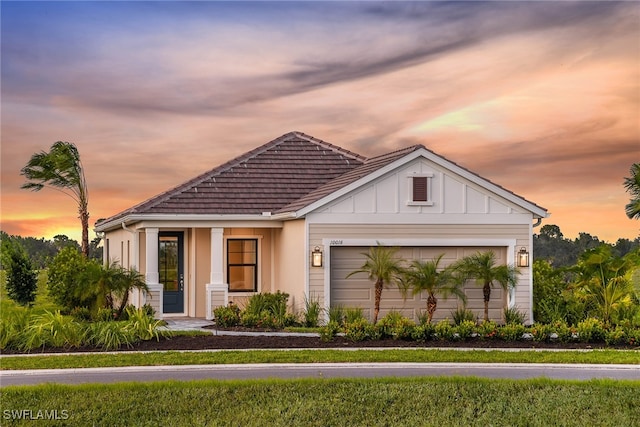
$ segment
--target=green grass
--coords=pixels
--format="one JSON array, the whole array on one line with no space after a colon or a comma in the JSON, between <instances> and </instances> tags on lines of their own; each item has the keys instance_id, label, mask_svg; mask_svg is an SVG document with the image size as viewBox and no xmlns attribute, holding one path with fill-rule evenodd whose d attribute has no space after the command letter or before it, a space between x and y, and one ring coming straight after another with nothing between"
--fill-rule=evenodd
<instances>
[{"instance_id":1,"label":"green grass","mask_svg":"<svg viewBox=\"0 0 640 427\"><path fill-rule=\"evenodd\" d=\"M640 382L598 380L582 382L541 379L529 380L493 380L473 378L427 378L403 379L331 379L224 381L209 380L188 382L128 383L101 385L52 385L9 387L2 389L3 425L33 425L33 421L11 419L11 411L30 410L32 414L47 410L69 419L48 423L53 425L146 426L361 426L544 426L553 425L576 426L627 426L640 425Z\"/></svg>"},{"instance_id":2,"label":"green grass","mask_svg":"<svg viewBox=\"0 0 640 427\"><path fill-rule=\"evenodd\" d=\"M593 364L640 364L640 351L595 350L587 352L565 351L560 352L544 351L529 351L511 352L474 350L470 351L420 349L386 350L355 350L351 351L333 350L293 350L289 351L269 350L199 352L168 352L134 353L126 352L102 354L84 354L33 356L3 356L0 360L0 369L6 370L136 366L207 364L283 363L310 363L423 362L492 363L570 363Z\"/></svg>"}]
</instances>

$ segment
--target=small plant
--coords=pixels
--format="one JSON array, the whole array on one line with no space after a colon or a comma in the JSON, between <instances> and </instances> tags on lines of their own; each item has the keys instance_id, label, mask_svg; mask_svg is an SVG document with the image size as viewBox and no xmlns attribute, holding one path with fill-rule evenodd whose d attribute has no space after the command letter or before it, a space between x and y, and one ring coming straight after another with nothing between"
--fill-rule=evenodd
<instances>
[{"instance_id":1,"label":"small plant","mask_svg":"<svg viewBox=\"0 0 640 427\"><path fill-rule=\"evenodd\" d=\"M328 324L321 328L320 333L320 337L323 342L327 342L332 341L339 331L341 327L339 323L335 321L329 321Z\"/></svg>"},{"instance_id":2,"label":"small plant","mask_svg":"<svg viewBox=\"0 0 640 427\"><path fill-rule=\"evenodd\" d=\"M416 326L413 330L411 337L415 340L419 342L425 342L433 339L435 332L435 325L428 323L423 323Z\"/></svg>"},{"instance_id":3,"label":"small plant","mask_svg":"<svg viewBox=\"0 0 640 427\"><path fill-rule=\"evenodd\" d=\"M525 326L523 324L519 323L512 322L507 324L503 326L498 329L498 338L508 341L516 341L521 340L526 330Z\"/></svg>"},{"instance_id":4,"label":"small plant","mask_svg":"<svg viewBox=\"0 0 640 427\"><path fill-rule=\"evenodd\" d=\"M145 310L136 308L132 306L128 306L125 310L128 321L124 324L124 328L130 331L136 341L154 339L159 340L160 335L166 336L171 335L171 331L164 331L161 335L159 327L164 323L160 320L154 320L153 317L148 316Z\"/></svg>"},{"instance_id":5,"label":"small plant","mask_svg":"<svg viewBox=\"0 0 640 427\"><path fill-rule=\"evenodd\" d=\"M411 337L415 323L411 320L405 317L399 311L392 310L378 322L376 326L380 329L382 336L388 336L394 339L407 339Z\"/></svg>"},{"instance_id":6,"label":"small plant","mask_svg":"<svg viewBox=\"0 0 640 427\"><path fill-rule=\"evenodd\" d=\"M334 322L338 324L339 325L343 325L345 320L345 310L343 306L341 305L334 305L329 308L329 322Z\"/></svg>"},{"instance_id":7,"label":"small plant","mask_svg":"<svg viewBox=\"0 0 640 427\"><path fill-rule=\"evenodd\" d=\"M135 332L133 329L124 327L124 322L102 321L90 324L88 334L88 344L99 347L106 351L116 350L123 346L131 347L133 343L137 341L135 337Z\"/></svg>"},{"instance_id":8,"label":"small plant","mask_svg":"<svg viewBox=\"0 0 640 427\"><path fill-rule=\"evenodd\" d=\"M344 319L345 324L352 323L358 321L365 318L363 313L364 313L362 308L360 307L349 307L344 309Z\"/></svg>"},{"instance_id":9,"label":"small plant","mask_svg":"<svg viewBox=\"0 0 640 427\"><path fill-rule=\"evenodd\" d=\"M114 321L115 320L117 315L116 311L110 308L106 308L102 307L97 310L97 311L94 317L94 320L98 322Z\"/></svg>"},{"instance_id":10,"label":"small plant","mask_svg":"<svg viewBox=\"0 0 640 427\"><path fill-rule=\"evenodd\" d=\"M454 333L453 328L449 320L450 319L443 319L435 325L435 335L437 339L446 341L447 340L452 340L454 337Z\"/></svg>"},{"instance_id":11,"label":"small plant","mask_svg":"<svg viewBox=\"0 0 640 427\"><path fill-rule=\"evenodd\" d=\"M86 307L75 307L75 308L71 310L69 314L74 318L79 321L90 321L91 319L91 314L90 310Z\"/></svg>"},{"instance_id":12,"label":"small plant","mask_svg":"<svg viewBox=\"0 0 640 427\"><path fill-rule=\"evenodd\" d=\"M361 318L351 322L345 323L344 329L345 333L345 337L350 340L356 342L362 341L370 339L370 335L369 331L373 326L365 318Z\"/></svg>"},{"instance_id":13,"label":"small plant","mask_svg":"<svg viewBox=\"0 0 640 427\"><path fill-rule=\"evenodd\" d=\"M240 311L238 307L234 304L230 303L229 305L225 306L221 306L214 308L213 313L216 325L220 327L230 327L237 326L240 322Z\"/></svg>"},{"instance_id":14,"label":"small plant","mask_svg":"<svg viewBox=\"0 0 640 427\"><path fill-rule=\"evenodd\" d=\"M304 327L317 327L319 323L319 318L322 310L320 306L320 302L318 297L307 297L305 294L304 300L305 308L303 316L304 318Z\"/></svg>"},{"instance_id":15,"label":"small plant","mask_svg":"<svg viewBox=\"0 0 640 427\"><path fill-rule=\"evenodd\" d=\"M578 338L581 342L589 343L590 342L601 342L605 339L606 331L603 323L598 319L590 317L578 323L576 327Z\"/></svg>"},{"instance_id":16,"label":"small plant","mask_svg":"<svg viewBox=\"0 0 640 427\"><path fill-rule=\"evenodd\" d=\"M525 321L526 314L522 312L515 306L513 307L505 307L503 310L503 314L506 325L513 324L524 324L524 319Z\"/></svg>"},{"instance_id":17,"label":"small plant","mask_svg":"<svg viewBox=\"0 0 640 427\"><path fill-rule=\"evenodd\" d=\"M477 330L479 337L486 339L492 339L496 337L498 333L498 327L496 323L492 321L484 321L478 325Z\"/></svg>"},{"instance_id":18,"label":"small plant","mask_svg":"<svg viewBox=\"0 0 640 427\"><path fill-rule=\"evenodd\" d=\"M619 326L614 327L616 328L612 328L606 331L604 339L607 345L615 345L622 344L627 342L626 332L625 329Z\"/></svg>"},{"instance_id":19,"label":"small plant","mask_svg":"<svg viewBox=\"0 0 640 427\"><path fill-rule=\"evenodd\" d=\"M476 325L475 321L467 320L453 327L454 337L457 333L457 337L462 340L466 340L472 337L476 334Z\"/></svg>"},{"instance_id":20,"label":"small plant","mask_svg":"<svg viewBox=\"0 0 640 427\"><path fill-rule=\"evenodd\" d=\"M460 307L453 311L451 313L452 318L455 325L459 325L465 321L469 321L476 322L476 317L474 313L470 310L465 307Z\"/></svg>"}]
</instances>

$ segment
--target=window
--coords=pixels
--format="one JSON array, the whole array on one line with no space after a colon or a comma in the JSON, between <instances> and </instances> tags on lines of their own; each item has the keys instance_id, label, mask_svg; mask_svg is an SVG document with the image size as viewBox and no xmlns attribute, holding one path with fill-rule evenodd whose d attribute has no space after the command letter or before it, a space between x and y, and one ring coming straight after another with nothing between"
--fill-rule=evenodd
<instances>
[{"instance_id":1,"label":"window","mask_svg":"<svg viewBox=\"0 0 640 427\"><path fill-rule=\"evenodd\" d=\"M415 202L424 202L428 201L427 177L413 177L412 181L413 185L413 196L412 200Z\"/></svg>"},{"instance_id":2,"label":"window","mask_svg":"<svg viewBox=\"0 0 640 427\"><path fill-rule=\"evenodd\" d=\"M258 243L258 239L227 239L227 277L230 292L257 292L257 274L258 270L257 265L258 256L257 251Z\"/></svg>"},{"instance_id":3,"label":"window","mask_svg":"<svg viewBox=\"0 0 640 427\"><path fill-rule=\"evenodd\" d=\"M433 174L417 173L409 176L410 182L409 190L410 194L408 205L431 206L433 205L431 190L431 182Z\"/></svg>"}]
</instances>

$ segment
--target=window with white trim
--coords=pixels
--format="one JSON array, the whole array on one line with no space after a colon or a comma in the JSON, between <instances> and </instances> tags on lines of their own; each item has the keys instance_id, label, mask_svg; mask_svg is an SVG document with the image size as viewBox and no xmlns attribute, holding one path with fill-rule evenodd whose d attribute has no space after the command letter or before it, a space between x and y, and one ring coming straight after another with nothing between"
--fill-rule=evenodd
<instances>
[{"instance_id":1,"label":"window with white trim","mask_svg":"<svg viewBox=\"0 0 640 427\"><path fill-rule=\"evenodd\" d=\"M433 204L431 185L433 174L427 173L416 173L409 176L409 199L407 203L408 205L427 206L432 206Z\"/></svg>"}]
</instances>

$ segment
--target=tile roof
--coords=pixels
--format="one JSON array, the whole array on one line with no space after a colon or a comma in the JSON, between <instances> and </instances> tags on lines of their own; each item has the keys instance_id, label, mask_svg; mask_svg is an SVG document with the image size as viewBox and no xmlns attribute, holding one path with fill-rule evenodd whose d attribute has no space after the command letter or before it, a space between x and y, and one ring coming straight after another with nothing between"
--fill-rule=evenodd
<instances>
[{"instance_id":1,"label":"tile roof","mask_svg":"<svg viewBox=\"0 0 640 427\"><path fill-rule=\"evenodd\" d=\"M290 132L171 189L100 222L110 223L135 214L159 214L260 215L264 212L277 213L296 212L417 150L425 150L441 160L468 172L481 180L489 183L525 201L525 199L436 154L422 145L416 145L368 159L360 155L300 132Z\"/></svg>"},{"instance_id":2,"label":"tile roof","mask_svg":"<svg viewBox=\"0 0 640 427\"><path fill-rule=\"evenodd\" d=\"M357 154L300 132L290 132L165 192L151 198L106 220L108 222L133 214L260 214L264 212L275 212L299 199L328 182L364 164L365 158Z\"/></svg>"}]
</instances>

